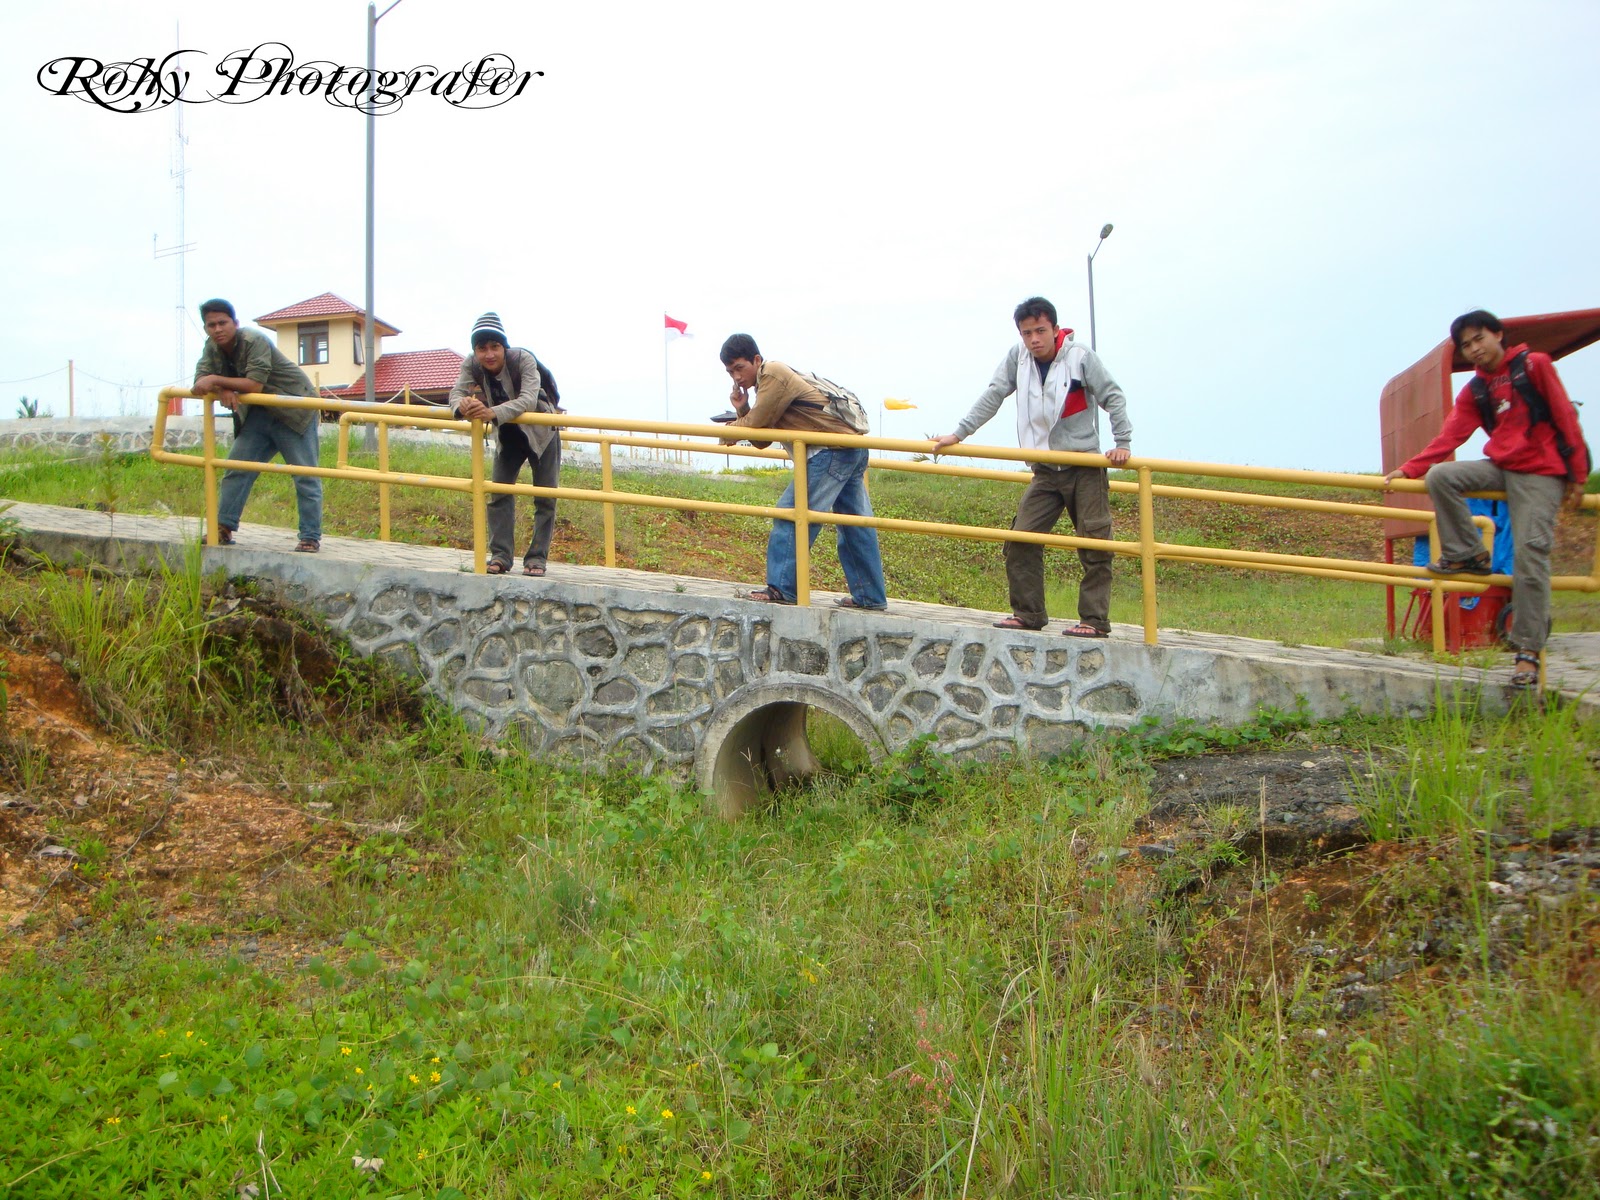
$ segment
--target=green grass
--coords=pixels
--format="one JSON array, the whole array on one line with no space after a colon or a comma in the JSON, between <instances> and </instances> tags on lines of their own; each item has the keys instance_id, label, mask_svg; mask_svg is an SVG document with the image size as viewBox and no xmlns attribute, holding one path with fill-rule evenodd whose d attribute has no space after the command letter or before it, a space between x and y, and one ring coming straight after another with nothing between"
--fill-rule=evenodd
<instances>
[{"instance_id":1,"label":"green grass","mask_svg":"<svg viewBox=\"0 0 1600 1200\"><path fill-rule=\"evenodd\" d=\"M75 834L73 809L57 823L96 898L90 927L16 957L0 979L0 1046L7 1089L0 1120L0 1193L20 1197L237 1195L246 1181L285 1195L743 1197L1600 1195L1600 1012L1583 990L1595 898L1534 922L1528 958L1508 969L1469 959L1399 992L1391 1015L1333 1022L1319 1005L1327 982L1289 952L1294 931L1265 925L1286 963L1275 980L1219 967L1195 987L1194 960L1223 916L1109 855L1145 810L1153 757L1311 736L1417 749L1392 780L1397 831L1458 830L1410 812L1413 795L1515 788L1489 815L1507 822L1520 804L1541 829L1594 821L1596 724L1568 712L1526 712L1502 724L1457 712L1428 725L1313 726L1303 714L1267 714L1243 730L1139 729L1049 761L956 765L920 745L875 767L839 728L815 725L827 776L735 824L709 816L701 797L660 776L596 775L486 749L449 713L397 718L381 678L344 671L322 693L339 720L287 720L262 680L228 674L193 634L201 586L191 570L156 581L0 576L8 630L57 646L89 695L124 677L202 715L146 724L124 705L101 709L109 726L272 785L272 805L316 800L347 835L332 862L279 870L270 901L247 901L224 881L206 924L160 915L106 839ZM185 650L148 663L131 647L106 649L106 625L136 626ZM1453 920L1482 921L1484 877L1447 868ZM1373 907L1422 923L1422 893L1405 881L1371 884ZM0 757L7 789L41 797L49 786ZM1263 863L1237 866L1262 892L1272 882Z\"/></svg>"}]
</instances>

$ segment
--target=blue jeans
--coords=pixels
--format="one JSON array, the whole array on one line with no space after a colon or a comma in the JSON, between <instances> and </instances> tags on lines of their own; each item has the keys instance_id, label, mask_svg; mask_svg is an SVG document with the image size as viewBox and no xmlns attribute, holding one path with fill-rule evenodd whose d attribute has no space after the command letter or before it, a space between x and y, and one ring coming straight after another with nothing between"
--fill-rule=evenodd
<instances>
[{"instance_id":1,"label":"blue jeans","mask_svg":"<svg viewBox=\"0 0 1600 1200\"><path fill-rule=\"evenodd\" d=\"M807 462L807 506L814 511L870 516L874 514L865 485L868 450L827 447L816 452ZM887 601L877 530L867 526L837 525L838 554L852 600L862 608L883 608ZM766 583L791 603L797 598L795 525L792 521L776 519L768 539ZM778 507L792 507L795 492L793 480L778 503ZM816 523L809 524L809 540L813 544L821 527Z\"/></svg>"},{"instance_id":2,"label":"blue jeans","mask_svg":"<svg viewBox=\"0 0 1600 1200\"><path fill-rule=\"evenodd\" d=\"M313 420L304 434L297 434L274 416L271 409L258 405L249 405L227 457L240 461L270 462L276 453L288 464L298 466L318 466L320 453L319 420ZM231 530L238 529L244 505L260 473L241 469L226 470L219 486L218 525ZM316 476L295 475L294 480L297 503L300 540L319 541L322 535L322 480Z\"/></svg>"}]
</instances>

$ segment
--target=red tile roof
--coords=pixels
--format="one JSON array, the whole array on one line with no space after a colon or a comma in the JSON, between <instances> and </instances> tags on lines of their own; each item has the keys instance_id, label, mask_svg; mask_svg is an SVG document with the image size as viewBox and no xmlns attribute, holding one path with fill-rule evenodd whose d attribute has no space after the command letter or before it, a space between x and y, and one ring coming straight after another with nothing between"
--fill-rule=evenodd
<instances>
[{"instance_id":1,"label":"red tile roof","mask_svg":"<svg viewBox=\"0 0 1600 1200\"><path fill-rule=\"evenodd\" d=\"M268 326L295 322L310 318L351 315L365 318L365 311L331 292L326 292L320 295L258 317L255 323ZM374 320L375 330L385 336L394 336L401 331L378 318Z\"/></svg>"},{"instance_id":2,"label":"red tile roof","mask_svg":"<svg viewBox=\"0 0 1600 1200\"><path fill-rule=\"evenodd\" d=\"M386 353L379 358L374 376L374 394L379 401L386 401L408 387L414 392L448 391L456 382L464 356L450 348L433 350ZM365 394L365 374L347 387L323 390L325 395L343 399L363 399Z\"/></svg>"}]
</instances>

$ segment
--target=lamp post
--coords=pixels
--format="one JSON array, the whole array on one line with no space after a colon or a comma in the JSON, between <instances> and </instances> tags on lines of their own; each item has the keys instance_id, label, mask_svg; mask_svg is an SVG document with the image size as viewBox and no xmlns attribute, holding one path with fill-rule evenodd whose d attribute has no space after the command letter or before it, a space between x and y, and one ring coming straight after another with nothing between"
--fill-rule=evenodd
<instances>
[{"instance_id":1,"label":"lamp post","mask_svg":"<svg viewBox=\"0 0 1600 1200\"><path fill-rule=\"evenodd\" d=\"M1087 257L1089 308L1091 332L1091 349L1097 350L1093 276L1093 262L1101 247L1113 230L1113 225L1108 222L1100 230L1099 239L1094 249Z\"/></svg>"},{"instance_id":2,"label":"lamp post","mask_svg":"<svg viewBox=\"0 0 1600 1200\"><path fill-rule=\"evenodd\" d=\"M374 268L375 154L375 123L376 81L375 51L377 23L402 1L394 0L381 14L377 12L375 2L369 2L367 39L366 154L365 271L366 295L366 311L364 324L365 378L364 400L369 405L375 402L375 366ZM366 433L367 449L376 447L376 426L369 424Z\"/></svg>"}]
</instances>

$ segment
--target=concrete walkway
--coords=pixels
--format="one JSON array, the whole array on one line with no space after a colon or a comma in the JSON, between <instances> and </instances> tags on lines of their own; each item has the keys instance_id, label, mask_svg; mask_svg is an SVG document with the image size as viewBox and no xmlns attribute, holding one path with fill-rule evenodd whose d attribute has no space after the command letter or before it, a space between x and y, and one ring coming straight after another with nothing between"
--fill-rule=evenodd
<instances>
[{"instance_id":1,"label":"concrete walkway","mask_svg":"<svg viewBox=\"0 0 1600 1200\"><path fill-rule=\"evenodd\" d=\"M112 564L147 560L152 552L199 541L202 522L192 517L116 515L59 506L13 503L0 516L16 521L26 532L25 542L59 562L69 562L76 556ZM1160 644L1243 655L1259 662L1354 664L1410 676L1423 669L1482 678L1491 686L1506 684L1512 670L1509 653L1491 671L1433 665L1426 655L1396 656L1189 631L1161 630ZM470 551L328 535L317 559L430 572L471 573L473 565ZM551 562L547 580L721 598L741 596L750 585L690 576ZM1547 684L1589 710L1600 714L1600 632L1552 635L1547 652ZM234 547L205 550L206 570L244 569L255 553L292 554L297 537L294 530L244 522ZM951 624L987 627L1003 614L891 598L891 609L904 615ZM1142 643L1142 627L1125 624L1114 626L1112 638ZM539 585L515 573L504 578L508 589ZM838 594L813 590L813 604L830 605ZM1057 621L1049 629L1063 628L1071 622Z\"/></svg>"}]
</instances>

